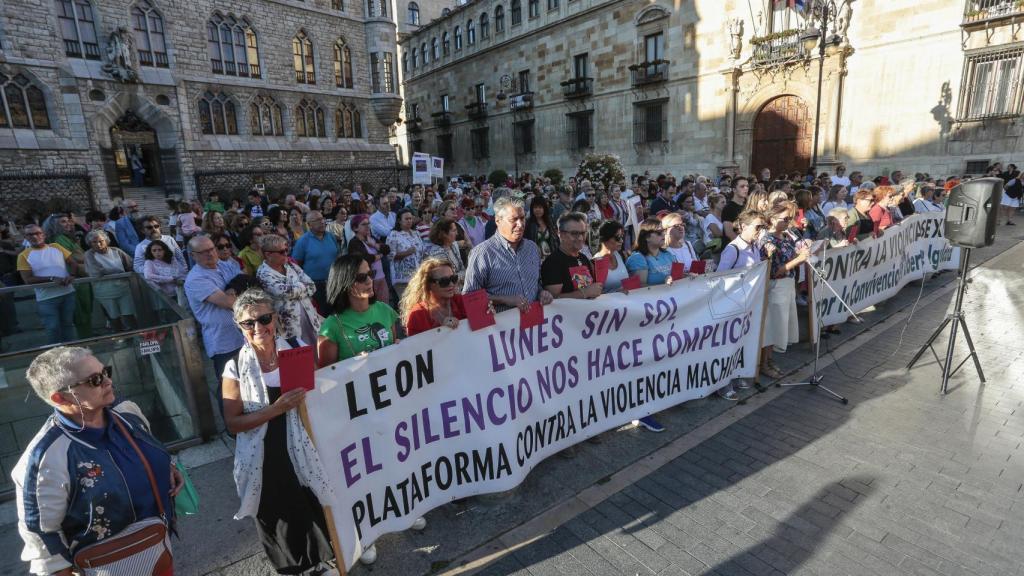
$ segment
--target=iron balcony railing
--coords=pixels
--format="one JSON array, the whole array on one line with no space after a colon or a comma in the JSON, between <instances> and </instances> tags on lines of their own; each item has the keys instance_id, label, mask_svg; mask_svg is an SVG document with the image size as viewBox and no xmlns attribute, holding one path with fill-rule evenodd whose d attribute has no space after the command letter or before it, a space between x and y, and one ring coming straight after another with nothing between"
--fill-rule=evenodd
<instances>
[{"instance_id":1,"label":"iron balcony railing","mask_svg":"<svg viewBox=\"0 0 1024 576\"><path fill-rule=\"evenodd\" d=\"M800 34L795 31L791 34L761 40L753 46L753 64L758 65L766 65L804 57L806 53Z\"/></svg>"},{"instance_id":2,"label":"iron balcony railing","mask_svg":"<svg viewBox=\"0 0 1024 576\"><path fill-rule=\"evenodd\" d=\"M669 60L659 59L630 66L633 86L640 86L663 82L667 80L667 76Z\"/></svg>"},{"instance_id":3,"label":"iron balcony railing","mask_svg":"<svg viewBox=\"0 0 1024 576\"><path fill-rule=\"evenodd\" d=\"M422 119L419 117L415 117L407 120L406 123L406 128L408 132L413 133L417 133L423 130Z\"/></svg>"},{"instance_id":4,"label":"iron balcony railing","mask_svg":"<svg viewBox=\"0 0 1024 576\"><path fill-rule=\"evenodd\" d=\"M435 127L447 127L451 125L452 121L452 114L448 111L443 111L439 112L436 112L431 115L434 120Z\"/></svg>"},{"instance_id":5,"label":"iron balcony railing","mask_svg":"<svg viewBox=\"0 0 1024 576\"><path fill-rule=\"evenodd\" d=\"M964 24L968 24L1013 16L1024 15L1024 1L1020 0L969 0L965 3Z\"/></svg>"},{"instance_id":6,"label":"iron balcony railing","mask_svg":"<svg viewBox=\"0 0 1024 576\"><path fill-rule=\"evenodd\" d=\"M465 106L469 118L473 120L479 120L486 119L488 115L488 108L486 102L473 102Z\"/></svg>"},{"instance_id":7,"label":"iron balcony railing","mask_svg":"<svg viewBox=\"0 0 1024 576\"><path fill-rule=\"evenodd\" d=\"M583 98L591 95L593 90L593 79L588 77L574 77L560 83L563 88L563 93L566 99L570 99Z\"/></svg>"},{"instance_id":8,"label":"iron balcony railing","mask_svg":"<svg viewBox=\"0 0 1024 576\"><path fill-rule=\"evenodd\" d=\"M532 109L534 104L534 92L522 92L524 93L515 94L510 97L510 109L513 111L520 111Z\"/></svg>"}]
</instances>

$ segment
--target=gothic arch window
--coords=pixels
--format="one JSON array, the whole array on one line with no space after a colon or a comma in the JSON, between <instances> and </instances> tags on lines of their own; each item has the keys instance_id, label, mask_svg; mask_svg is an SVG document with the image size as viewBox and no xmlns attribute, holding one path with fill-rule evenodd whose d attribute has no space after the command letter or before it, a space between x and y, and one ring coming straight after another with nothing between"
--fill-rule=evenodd
<instances>
[{"instance_id":1,"label":"gothic arch window","mask_svg":"<svg viewBox=\"0 0 1024 576\"><path fill-rule=\"evenodd\" d=\"M331 0L331 6L333 10L342 11L344 11L344 4L343 0Z\"/></svg>"},{"instance_id":2,"label":"gothic arch window","mask_svg":"<svg viewBox=\"0 0 1024 576\"><path fill-rule=\"evenodd\" d=\"M351 104L343 103L338 106L335 115L336 138L363 138L362 124L360 112L356 106Z\"/></svg>"},{"instance_id":3,"label":"gothic arch window","mask_svg":"<svg viewBox=\"0 0 1024 576\"><path fill-rule=\"evenodd\" d=\"M370 17L376 17L387 18L387 8L388 0L367 0L368 9L367 14Z\"/></svg>"},{"instance_id":4,"label":"gothic arch window","mask_svg":"<svg viewBox=\"0 0 1024 576\"><path fill-rule=\"evenodd\" d=\"M0 128L41 129L52 129L48 114L45 96L40 88L32 83L28 77L20 73L11 77L0 72Z\"/></svg>"},{"instance_id":5,"label":"gothic arch window","mask_svg":"<svg viewBox=\"0 0 1024 576\"><path fill-rule=\"evenodd\" d=\"M215 14L208 23L208 54L210 58L213 73L234 76L260 78L261 74L259 59L257 36L246 20Z\"/></svg>"},{"instance_id":6,"label":"gothic arch window","mask_svg":"<svg viewBox=\"0 0 1024 576\"><path fill-rule=\"evenodd\" d=\"M410 50L411 54L411 64L413 69L415 69L418 65L418 53L415 47L414 47Z\"/></svg>"},{"instance_id":7,"label":"gothic arch window","mask_svg":"<svg viewBox=\"0 0 1024 576\"><path fill-rule=\"evenodd\" d=\"M539 0L528 0L528 15L530 19L539 17Z\"/></svg>"},{"instance_id":8,"label":"gothic arch window","mask_svg":"<svg viewBox=\"0 0 1024 576\"><path fill-rule=\"evenodd\" d=\"M409 53L405 52L402 57L403 65L403 70L407 75L410 71L409 60Z\"/></svg>"},{"instance_id":9,"label":"gothic arch window","mask_svg":"<svg viewBox=\"0 0 1024 576\"><path fill-rule=\"evenodd\" d=\"M249 112L250 128L253 136L280 136L284 135L281 108L270 96L257 95L249 106Z\"/></svg>"},{"instance_id":10,"label":"gothic arch window","mask_svg":"<svg viewBox=\"0 0 1024 576\"><path fill-rule=\"evenodd\" d=\"M431 51L432 59L435 61L439 60L440 56L439 45L437 37L433 37L431 40Z\"/></svg>"},{"instance_id":11,"label":"gothic arch window","mask_svg":"<svg viewBox=\"0 0 1024 576\"><path fill-rule=\"evenodd\" d=\"M479 20L480 32L480 36L482 40L488 39L490 35L489 17L487 11L480 14Z\"/></svg>"},{"instance_id":12,"label":"gothic arch window","mask_svg":"<svg viewBox=\"0 0 1024 576\"><path fill-rule=\"evenodd\" d=\"M442 47L443 55L446 57L450 55L450 38L449 34L446 30L442 35Z\"/></svg>"},{"instance_id":13,"label":"gothic arch window","mask_svg":"<svg viewBox=\"0 0 1024 576\"><path fill-rule=\"evenodd\" d=\"M68 57L101 60L101 55L97 37L94 13L92 6L88 0L57 0L58 17L60 24L65 53Z\"/></svg>"},{"instance_id":14,"label":"gothic arch window","mask_svg":"<svg viewBox=\"0 0 1024 576\"><path fill-rule=\"evenodd\" d=\"M463 41L461 28L460 26L456 26L453 33L454 41L454 51L461 51L463 46Z\"/></svg>"},{"instance_id":15,"label":"gothic arch window","mask_svg":"<svg viewBox=\"0 0 1024 576\"><path fill-rule=\"evenodd\" d=\"M407 9L408 13L408 24L415 25L420 25L420 10L418 4L415 2L410 2Z\"/></svg>"},{"instance_id":16,"label":"gothic arch window","mask_svg":"<svg viewBox=\"0 0 1024 576\"><path fill-rule=\"evenodd\" d=\"M425 42L421 44L420 50L421 58L422 65L427 65L429 61L428 51L427 49L427 45Z\"/></svg>"},{"instance_id":17,"label":"gothic arch window","mask_svg":"<svg viewBox=\"0 0 1024 576\"><path fill-rule=\"evenodd\" d=\"M222 92L215 94L207 90L199 100L199 114L202 134L211 135L238 135L237 118L235 104Z\"/></svg>"},{"instance_id":18,"label":"gothic arch window","mask_svg":"<svg viewBox=\"0 0 1024 576\"><path fill-rule=\"evenodd\" d=\"M140 0L131 8L135 42L140 65L165 68L169 67L163 23L162 17L148 0Z\"/></svg>"},{"instance_id":19,"label":"gothic arch window","mask_svg":"<svg viewBox=\"0 0 1024 576\"><path fill-rule=\"evenodd\" d=\"M474 22L471 18L467 21L466 28L467 42L469 46L475 45L476 41L476 30Z\"/></svg>"},{"instance_id":20,"label":"gothic arch window","mask_svg":"<svg viewBox=\"0 0 1024 576\"><path fill-rule=\"evenodd\" d=\"M351 51L344 39L339 39L334 46L334 66L335 82L337 87L350 88L354 88L353 77L353 71Z\"/></svg>"},{"instance_id":21,"label":"gothic arch window","mask_svg":"<svg viewBox=\"0 0 1024 576\"><path fill-rule=\"evenodd\" d=\"M326 137L326 134L323 110L317 102L313 100L302 98L296 106L295 114L296 132L297 137L320 138Z\"/></svg>"},{"instance_id":22,"label":"gothic arch window","mask_svg":"<svg viewBox=\"0 0 1024 576\"><path fill-rule=\"evenodd\" d=\"M521 24L522 15L521 4L521 0L512 0L510 9L511 13L510 17L511 19L511 25L514 26Z\"/></svg>"},{"instance_id":23,"label":"gothic arch window","mask_svg":"<svg viewBox=\"0 0 1024 576\"><path fill-rule=\"evenodd\" d=\"M442 18L447 17L449 14L450 16L451 11L450 9L446 7L442 11Z\"/></svg>"},{"instance_id":24,"label":"gothic arch window","mask_svg":"<svg viewBox=\"0 0 1024 576\"><path fill-rule=\"evenodd\" d=\"M495 9L494 14L494 25L496 34L504 33L505 27L505 13L504 9L502 5L498 5Z\"/></svg>"},{"instance_id":25,"label":"gothic arch window","mask_svg":"<svg viewBox=\"0 0 1024 576\"><path fill-rule=\"evenodd\" d=\"M300 30L298 34L292 39L293 57L293 65L297 83L304 84L316 84L316 79L313 50L312 44L305 32Z\"/></svg>"}]
</instances>

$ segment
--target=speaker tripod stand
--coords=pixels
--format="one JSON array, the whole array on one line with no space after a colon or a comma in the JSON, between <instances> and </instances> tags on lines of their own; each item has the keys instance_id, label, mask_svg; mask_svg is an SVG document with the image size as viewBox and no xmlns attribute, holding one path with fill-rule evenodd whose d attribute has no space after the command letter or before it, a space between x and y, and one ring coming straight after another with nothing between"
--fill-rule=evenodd
<instances>
[{"instance_id":1,"label":"speaker tripod stand","mask_svg":"<svg viewBox=\"0 0 1024 576\"><path fill-rule=\"evenodd\" d=\"M907 365L908 370L912 368L927 350L931 351L936 360L942 367L941 393L946 395L949 380L969 359L973 360L976 369L982 383L986 382L979 358L969 331L962 308L963 300L967 287L968 266L971 249L966 247L961 247L962 252L959 273L959 283L957 289L953 311L945 317L942 322ZM963 359L956 367L951 369L957 334L961 327L970 351L968 358ZM946 355L944 361L940 359L934 348L933 344L949 324L951 329Z\"/></svg>"}]
</instances>

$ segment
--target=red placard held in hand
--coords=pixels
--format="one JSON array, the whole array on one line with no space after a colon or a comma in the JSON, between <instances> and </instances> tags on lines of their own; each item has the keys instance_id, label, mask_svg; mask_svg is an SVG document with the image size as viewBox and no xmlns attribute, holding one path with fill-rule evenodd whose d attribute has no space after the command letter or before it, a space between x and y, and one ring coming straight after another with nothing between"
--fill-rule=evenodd
<instances>
[{"instance_id":1,"label":"red placard held in hand","mask_svg":"<svg viewBox=\"0 0 1024 576\"><path fill-rule=\"evenodd\" d=\"M593 260L595 271L595 281L598 283L604 284L607 280L610 268L610 260L611 256Z\"/></svg>"},{"instance_id":2,"label":"red placard held in hand","mask_svg":"<svg viewBox=\"0 0 1024 576\"><path fill-rule=\"evenodd\" d=\"M671 278L674 280L680 280L684 278L685 272L685 267L683 263L679 262L673 262L671 266Z\"/></svg>"},{"instance_id":3,"label":"red placard held in hand","mask_svg":"<svg viewBox=\"0 0 1024 576\"><path fill-rule=\"evenodd\" d=\"M634 275L627 278L623 280L621 284L623 289L628 290L636 290L641 288L642 284L639 276Z\"/></svg>"},{"instance_id":4,"label":"red placard held in hand","mask_svg":"<svg viewBox=\"0 0 1024 576\"><path fill-rule=\"evenodd\" d=\"M570 277L573 281L573 285L576 290L580 290L594 283L589 267L581 265L569 268Z\"/></svg>"},{"instance_id":5,"label":"red placard held in hand","mask_svg":"<svg viewBox=\"0 0 1024 576\"><path fill-rule=\"evenodd\" d=\"M315 364L314 351L312 345L278 351L278 361L281 389L282 394L294 389L302 388L308 391L315 390L314 376Z\"/></svg>"},{"instance_id":6,"label":"red placard held in hand","mask_svg":"<svg viewBox=\"0 0 1024 576\"><path fill-rule=\"evenodd\" d=\"M535 301L530 303L526 311L520 311L520 328L524 330L544 323L544 312L543 307L539 301Z\"/></svg>"},{"instance_id":7,"label":"red placard held in hand","mask_svg":"<svg viewBox=\"0 0 1024 576\"><path fill-rule=\"evenodd\" d=\"M689 270L690 273L699 274L704 274L706 271L706 261L702 260L695 260L691 262Z\"/></svg>"},{"instance_id":8,"label":"red placard held in hand","mask_svg":"<svg viewBox=\"0 0 1024 576\"><path fill-rule=\"evenodd\" d=\"M488 309L489 297L485 289L480 289L473 292L462 295L462 301L471 330L476 331L494 325L495 321L494 315Z\"/></svg>"}]
</instances>

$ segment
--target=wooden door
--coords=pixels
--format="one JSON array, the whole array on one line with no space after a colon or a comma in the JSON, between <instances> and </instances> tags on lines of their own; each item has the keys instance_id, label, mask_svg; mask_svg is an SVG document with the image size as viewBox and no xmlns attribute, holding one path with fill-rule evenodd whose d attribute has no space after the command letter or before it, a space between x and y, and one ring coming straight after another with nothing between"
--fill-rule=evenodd
<instances>
[{"instance_id":1,"label":"wooden door","mask_svg":"<svg viewBox=\"0 0 1024 576\"><path fill-rule=\"evenodd\" d=\"M754 126L751 171L758 175L763 168L770 168L773 177L785 173L791 175L795 172L805 174L811 163L813 129L807 105L798 97L786 94L768 102L757 115Z\"/></svg>"}]
</instances>

